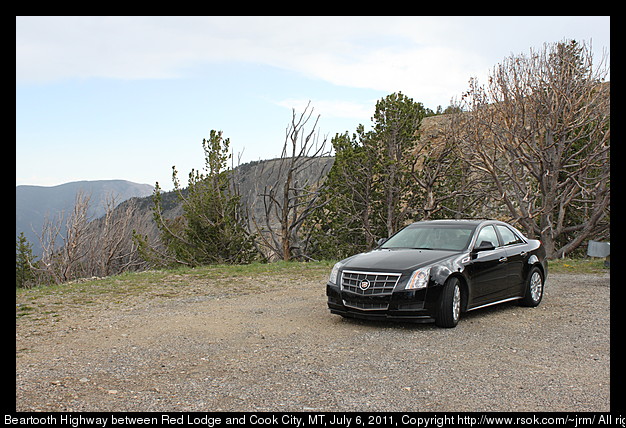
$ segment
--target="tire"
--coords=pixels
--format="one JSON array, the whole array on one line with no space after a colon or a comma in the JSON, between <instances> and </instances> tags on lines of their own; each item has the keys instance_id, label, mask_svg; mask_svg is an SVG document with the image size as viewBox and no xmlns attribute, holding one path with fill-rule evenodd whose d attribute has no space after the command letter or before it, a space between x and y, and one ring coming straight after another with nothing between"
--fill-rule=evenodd
<instances>
[{"instance_id":1,"label":"tire","mask_svg":"<svg viewBox=\"0 0 626 428\"><path fill-rule=\"evenodd\" d=\"M528 307L534 307L538 306L542 299L544 292L544 278L542 273L540 269L535 266L530 270L528 278L526 282L525 293L524 298L520 300L520 305Z\"/></svg>"},{"instance_id":2,"label":"tire","mask_svg":"<svg viewBox=\"0 0 626 428\"><path fill-rule=\"evenodd\" d=\"M435 324L440 327L447 328L452 328L457 326L460 317L461 309L461 290L460 279L453 277L447 280L442 291L439 308L435 317Z\"/></svg>"}]
</instances>

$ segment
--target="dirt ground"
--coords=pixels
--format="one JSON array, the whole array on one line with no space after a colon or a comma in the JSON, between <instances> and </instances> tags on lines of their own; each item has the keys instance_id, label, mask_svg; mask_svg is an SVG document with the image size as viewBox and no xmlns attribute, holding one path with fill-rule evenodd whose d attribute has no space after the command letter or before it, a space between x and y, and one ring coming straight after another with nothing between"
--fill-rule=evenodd
<instances>
[{"instance_id":1,"label":"dirt ground","mask_svg":"<svg viewBox=\"0 0 626 428\"><path fill-rule=\"evenodd\" d=\"M198 280L172 277L168 286L142 294L121 297L96 296L91 304L72 304L72 295L39 297L36 302L18 299L15 312L25 305L36 306L37 312L16 318L16 410L21 411L419 411L610 411L609 274L589 275L553 274L548 277L544 299L538 308L524 308L509 303L464 314L456 329L440 329L431 324L412 324L350 320L328 313L324 286L328 272L317 275L244 276L230 279ZM229 281L244 285L229 293Z\"/></svg>"}]
</instances>

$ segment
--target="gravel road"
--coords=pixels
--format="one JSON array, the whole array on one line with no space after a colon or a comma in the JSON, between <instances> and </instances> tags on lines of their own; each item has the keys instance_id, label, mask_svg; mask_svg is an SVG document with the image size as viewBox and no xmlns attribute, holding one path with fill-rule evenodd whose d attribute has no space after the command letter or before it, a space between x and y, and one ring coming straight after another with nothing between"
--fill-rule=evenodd
<instances>
[{"instance_id":1,"label":"gravel road","mask_svg":"<svg viewBox=\"0 0 626 428\"><path fill-rule=\"evenodd\" d=\"M21 411L366 411L610 411L609 274L553 274L548 277L544 299L538 308L524 308L509 303L465 314L455 329L440 329L431 324L408 324L346 320L328 313L324 288L327 272L321 270L313 276L275 275L198 281L175 286L149 294L104 300L99 304L71 305L71 296L38 298L36 302L15 302L37 306L37 314L16 317L16 410ZM227 280L251 285L255 292L240 290L229 294Z\"/></svg>"}]
</instances>

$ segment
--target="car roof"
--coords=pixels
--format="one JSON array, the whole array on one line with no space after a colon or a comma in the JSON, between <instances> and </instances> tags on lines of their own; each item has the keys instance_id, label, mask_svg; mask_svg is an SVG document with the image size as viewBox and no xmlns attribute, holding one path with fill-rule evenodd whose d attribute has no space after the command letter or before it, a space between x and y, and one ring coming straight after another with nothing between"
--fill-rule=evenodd
<instances>
[{"instance_id":1,"label":"car roof","mask_svg":"<svg viewBox=\"0 0 626 428\"><path fill-rule=\"evenodd\" d=\"M514 230L517 234L521 236L523 240L527 241L528 239L523 233L513 226L505 222L499 220L489 219L445 219L441 220L430 220L414 222L406 227L422 225L434 225L438 224L451 226L465 224L465 225L477 227L482 224L496 224L505 225L510 228Z\"/></svg>"},{"instance_id":2,"label":"car roof","mask_svg":"<svg viewBox=\"0 0 626 428\"><path fill-rule=\"evenodd\" d=\"M419 221L411 224L411 225L430 224L455 225L464 224L474 226L488 221L492 221L494 220L482 219L445 219L443 220L435 220Z\"/></svg>"}]
</instances>

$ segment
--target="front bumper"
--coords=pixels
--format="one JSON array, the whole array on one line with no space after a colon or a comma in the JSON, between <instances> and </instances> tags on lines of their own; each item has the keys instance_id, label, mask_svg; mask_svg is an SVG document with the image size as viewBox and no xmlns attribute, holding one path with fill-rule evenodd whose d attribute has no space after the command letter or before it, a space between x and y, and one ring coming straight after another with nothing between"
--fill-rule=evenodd
<instances>
[{"instance_id":1,"label":"front bumper","mask_svg":"<svg viewBox=\"0 0 626 428\"><path fill-rule=\"evenodd\" d=\"M433 322L442 287L430 287L419 290L405 290L395 291L390 294L383 295L365 296L340 289L338 285L327 283L326 292L328 299L328 307L331 313L347 317L363 319L384 321Z\"/></svg>"}]
</instances>

